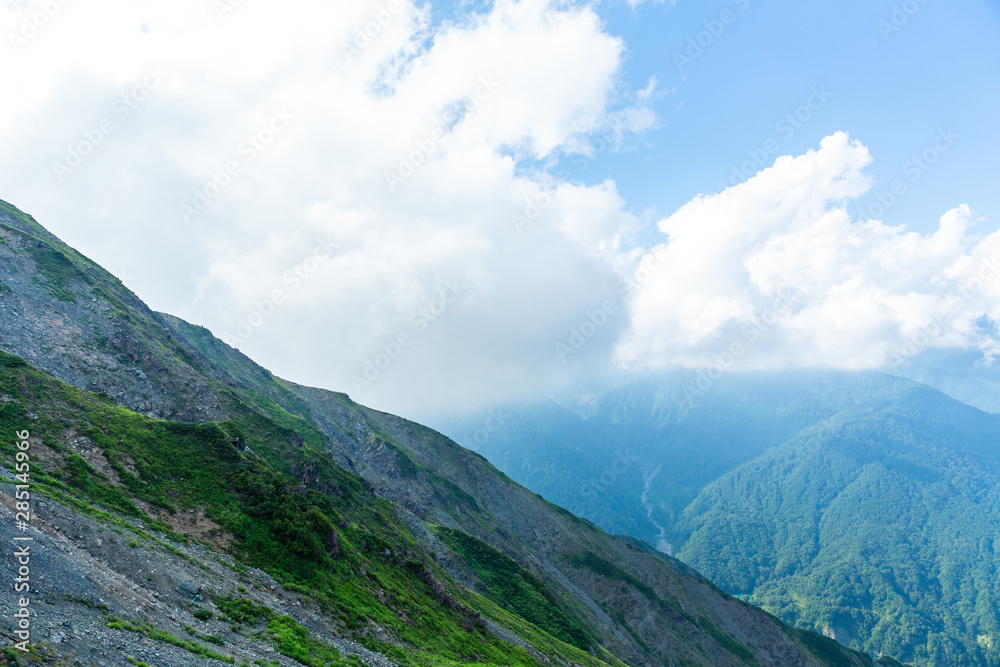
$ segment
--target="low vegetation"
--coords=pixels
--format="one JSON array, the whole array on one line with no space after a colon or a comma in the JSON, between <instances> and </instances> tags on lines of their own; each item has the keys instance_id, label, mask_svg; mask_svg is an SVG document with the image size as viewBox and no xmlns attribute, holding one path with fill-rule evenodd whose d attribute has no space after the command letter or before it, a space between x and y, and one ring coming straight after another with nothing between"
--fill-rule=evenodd
<instances>
[{"instance_id":1,"label":"low vegetation","mask_svg":"<svg viewBox=\"0 0 1000 667\"><path fill-rule=\"evenodd\" d=\"M276 449L275 441L289 442L296 433L249 409L230 421L195 425L151 419L115 405L109 400L57 381L13 356L0 351L0 395L16 397L0 405L0 445L9 461L15 430L28 422L39 436L48 460L34 467L37 488L59 499L71 500L97 514L118 513L143 520L148 538L190 540L167 520L182 511L202 510L232 542L231 551L244 563L266 570L287 587L313 599L356 640L404 665L460 664L537 665L537 661L521 648L498 639L481 627L468 624L465 612L440 603L424 571L443 581L449 580L398 519L391 504L373 495L367 483L315 453L309 458L316 469L316 488L303 488L279 469L287 465L276 450L274 463L258 453ZM217 599L221 617L235 625L266 626L266 634L282 653L298 660L319 645L288 621L245 599ZM525 570L515 586L517 609L572 646L589 646L594 641L562 614ZM463 547L486 578L498 583L518 566L501 554L481 550L472 542L452 533L451 542ZM136 632L224 661L224 657L194 640L178 638L141 624L114 618L108 626ZM58 441L55 434L76 433L76 450ZM193 637L217 644L217 638L192 628ZM327 664L339 664L332 649L322 655ZM392 642L368 634L377 625ZM503 571L489 575L494 566Z\"/></svg>"}]
</instances>

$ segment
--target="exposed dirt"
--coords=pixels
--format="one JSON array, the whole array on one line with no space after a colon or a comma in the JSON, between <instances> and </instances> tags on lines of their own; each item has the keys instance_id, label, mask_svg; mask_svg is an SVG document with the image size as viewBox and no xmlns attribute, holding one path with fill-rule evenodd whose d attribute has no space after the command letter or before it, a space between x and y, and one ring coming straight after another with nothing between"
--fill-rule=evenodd
<instances>
[{"instance_id":1,"label":"exposed dirt","mask_svg":"<svg viewBox=\"0 0 1000 667\"><path fill-rule=\"evenodd\" d=\"M31 642L39 652L52 654L52 664L124 667L131 665L130 658L158 667L223 664L164 642L151 640L136 632L109 628L105 622L108 615L137 622L146 622L179 638L193 640L184 627L189 625L204 635L219 634L225 646L196 642L220 654L234 657L237 664L262 658L292 667L296 662L277 653L269 643L253 636L249 629L236 632L218 618L204 622L192 614L199 609L216 610L209 594L229 594L267 605L277 613L290 616L321 639L337 647L344 656L357 655L366 666L395 667L392 661L338 635L320 609L286 590L267 574L252 568L237 570L232 559L201 546L159 543L122 526L98 522L49 499L35 499L31 528L23 533L15 529L14 501L10 473L4 470L0 490L0 543L12 546L14 536L31 536ZM11 585L0 586L0 639L6 647L15 644L13 618L18 599ZM194 602L176 589L185 581L201 588L204 600ZM4 571L10 573L12 558L9 552L4 555Z\"/></svg>"}]
</instances>

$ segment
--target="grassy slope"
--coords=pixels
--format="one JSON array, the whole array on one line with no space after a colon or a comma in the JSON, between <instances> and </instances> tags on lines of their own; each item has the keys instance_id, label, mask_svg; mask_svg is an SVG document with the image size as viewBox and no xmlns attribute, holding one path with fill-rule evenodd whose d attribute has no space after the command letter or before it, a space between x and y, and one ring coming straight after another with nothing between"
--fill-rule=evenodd
<instances>
[{"instance_id":1,"label":"grassy slope","mask_svg":"<svg viewBox=\"0 0 1000 667\"><path fill-rule=\"evenodd\" d=\"M112 404L106 399L59 382L16 357L0 352L0 395L8 397L0 408L0 440L6 460L12 460L14 433L26 424L40 436L33 470L37 488L86 512L109 511L144 519L147 531L180 539L158 516L180 509L204 508L208 517L235 540L234 552L243 562L266 569L280 581L319 600L349 635L405 665L477 663L532 666L538 663L521 649L500 641L478 627L462 627L470 613L459 604L444 604L427 580L430 575L445 583L450 580L396 517L391 504L372 495L366 481L316 457L327 493L295 493L291 480L253 452L267 449L266 443L292 434L261 417L197 425L153 420ZM115 473L101 474L55 435L70 432L88 438L103 454ZM549 655L581 659L580 652L551 637L544 648ZM406 650L375 640L364 630L373 622L385 628ZM330 549L330 533L336 532L338 549ZM605 664L588 656L582 664ZM453 581L445 587L458 591Z\"/></svg>"},{"instance_id":2,"label":"grassy slope","mask_svg":"<svg viewBox=\"0 0 1000 667\"><path fill-rule=\"evenodd\" d=\"M36 281L54 297L70 300L79 296L81 285L85 285L89 296L113 305L113 316L123 320L144 349L151 351L165 365L191 368L209 381L229 419L218 425L224 429L223 437L242 438L244 433L256 433L256 438L246 438L256 452L266 458L273 470L286 476L288 485L296 485L299 481L293 471L318 468L312 476L320 479L309 485L328 493L337 489L326 479L329 469L345 472L329 461L330 443L328 437L318 429L306 406L287 385L236 351L217 340L206 330L168 316L153 313L115 278L46 231L33 219L1 201L0 209L16 218L14 226L4 224L5 228L28 237L31 255L39 272ZM438 479L438 486L444 490L445 503L476 517L479 522L496 524L478 516L481 512L474 500L445 480ZM100 493L117 498L116 509L135 516L137 511L127 495L114 488L102 488ZM408 457L404 449L386 439L384 445L397 450L401 468L417 467ZM273 563L274 552L255 542L253 548L244 548L247 554L263 551L270 557L258 559L262 563ZM88 486L86 464L72 457L70 466ZM174 429L173 422L159 422L158 431ZM170 502L151 500L155 510L167 506ZM44 259L55 256L60 273L51 271L53 263ZM545 640L550 652L563 642ZM296 438L304 439L304 446L292 445ZM116 461L117 452L108 451L109 460ZM354 404L343 396L344 404L353 410ZM134 448L135 442L125 441L124 449ZM251 517L247 524L255 524L261 517ZM369 520L360 525L379 525ZM130 474L120 477L130 483ZM434 474L420 466L423 473ZM379 500L385 507L392 504ZM379 615L368 615L377 621Z\"/></svg>"}]
</instances>

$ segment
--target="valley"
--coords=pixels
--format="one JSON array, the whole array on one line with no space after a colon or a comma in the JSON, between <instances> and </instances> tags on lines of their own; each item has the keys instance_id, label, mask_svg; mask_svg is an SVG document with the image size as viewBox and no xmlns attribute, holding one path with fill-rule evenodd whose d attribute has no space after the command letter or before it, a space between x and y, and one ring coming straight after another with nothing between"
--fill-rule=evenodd
<instances>
[{"instance_id":1,"label":"valley","mask_svg":"<svg viewBox=\"0 0 1000 667\"><path fill-rule=\"evenodd\" d=\"M826 634L857 650L891 655L917 665L998 665L1000 660L994 639L1000 635L1000 557L995 526L1000 525L1000 416L986 413L909 379L878 373L796 372L728 375L694 401L685 400L683 389L693 381L693 371L676 370L585 396L560 398L532 406L507 406L508 425L478 450L515 479L613 533L634 536L671 553L730 593L759 605L792 624ZM579 494L580 482L594 474L585 461L605 459L617 451L628 451L636 460L634 474L620 477L597 498ZM459 419L437 425L456 438L467 429ZM561 432L544 426L569 420L575 423Z\"/></svg>"}]
</instances>

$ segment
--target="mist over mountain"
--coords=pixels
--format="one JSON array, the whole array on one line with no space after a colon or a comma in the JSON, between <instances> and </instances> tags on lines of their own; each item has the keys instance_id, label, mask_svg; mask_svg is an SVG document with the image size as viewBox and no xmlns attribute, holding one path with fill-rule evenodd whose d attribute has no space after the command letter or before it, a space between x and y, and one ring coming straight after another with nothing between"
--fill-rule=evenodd
<instances>
[{"instance_id":1,"label":"mist over mountain","mask_svg":"<svg viewBox=\"0 0 1000 667\"><path fill-rule=\"evenodd\" d=\"M887 369L892 373L935 388L958 400L990 413L1000 413L1000 364L976 351L958 351L926 350L905 363Z\"/></svg>"},{"instance_id":2,"label":"mist over mountain","mask_svg":"<svg viewBox=\"0 0 1000 667\"><path fill-rule=\"evenodd\" d=\"M512 478L610 531L638 537L701 571L728 592L754 602L791 623L821 631L856 649L882 652L922 665L997 665L999 553L996 528L1000 523L1000 418L960 402L935 389L898 376L872 372L731 373L706 384L698 371L676 370L598 392L494 409L504 423L484 422L481 414L438 424L443 431L487 457ZM956 394L971 393L988 400L990 368L962 373L955 357L947 365L911 367L907 371L948 384Z\"/></svg>"}]
</instances>

